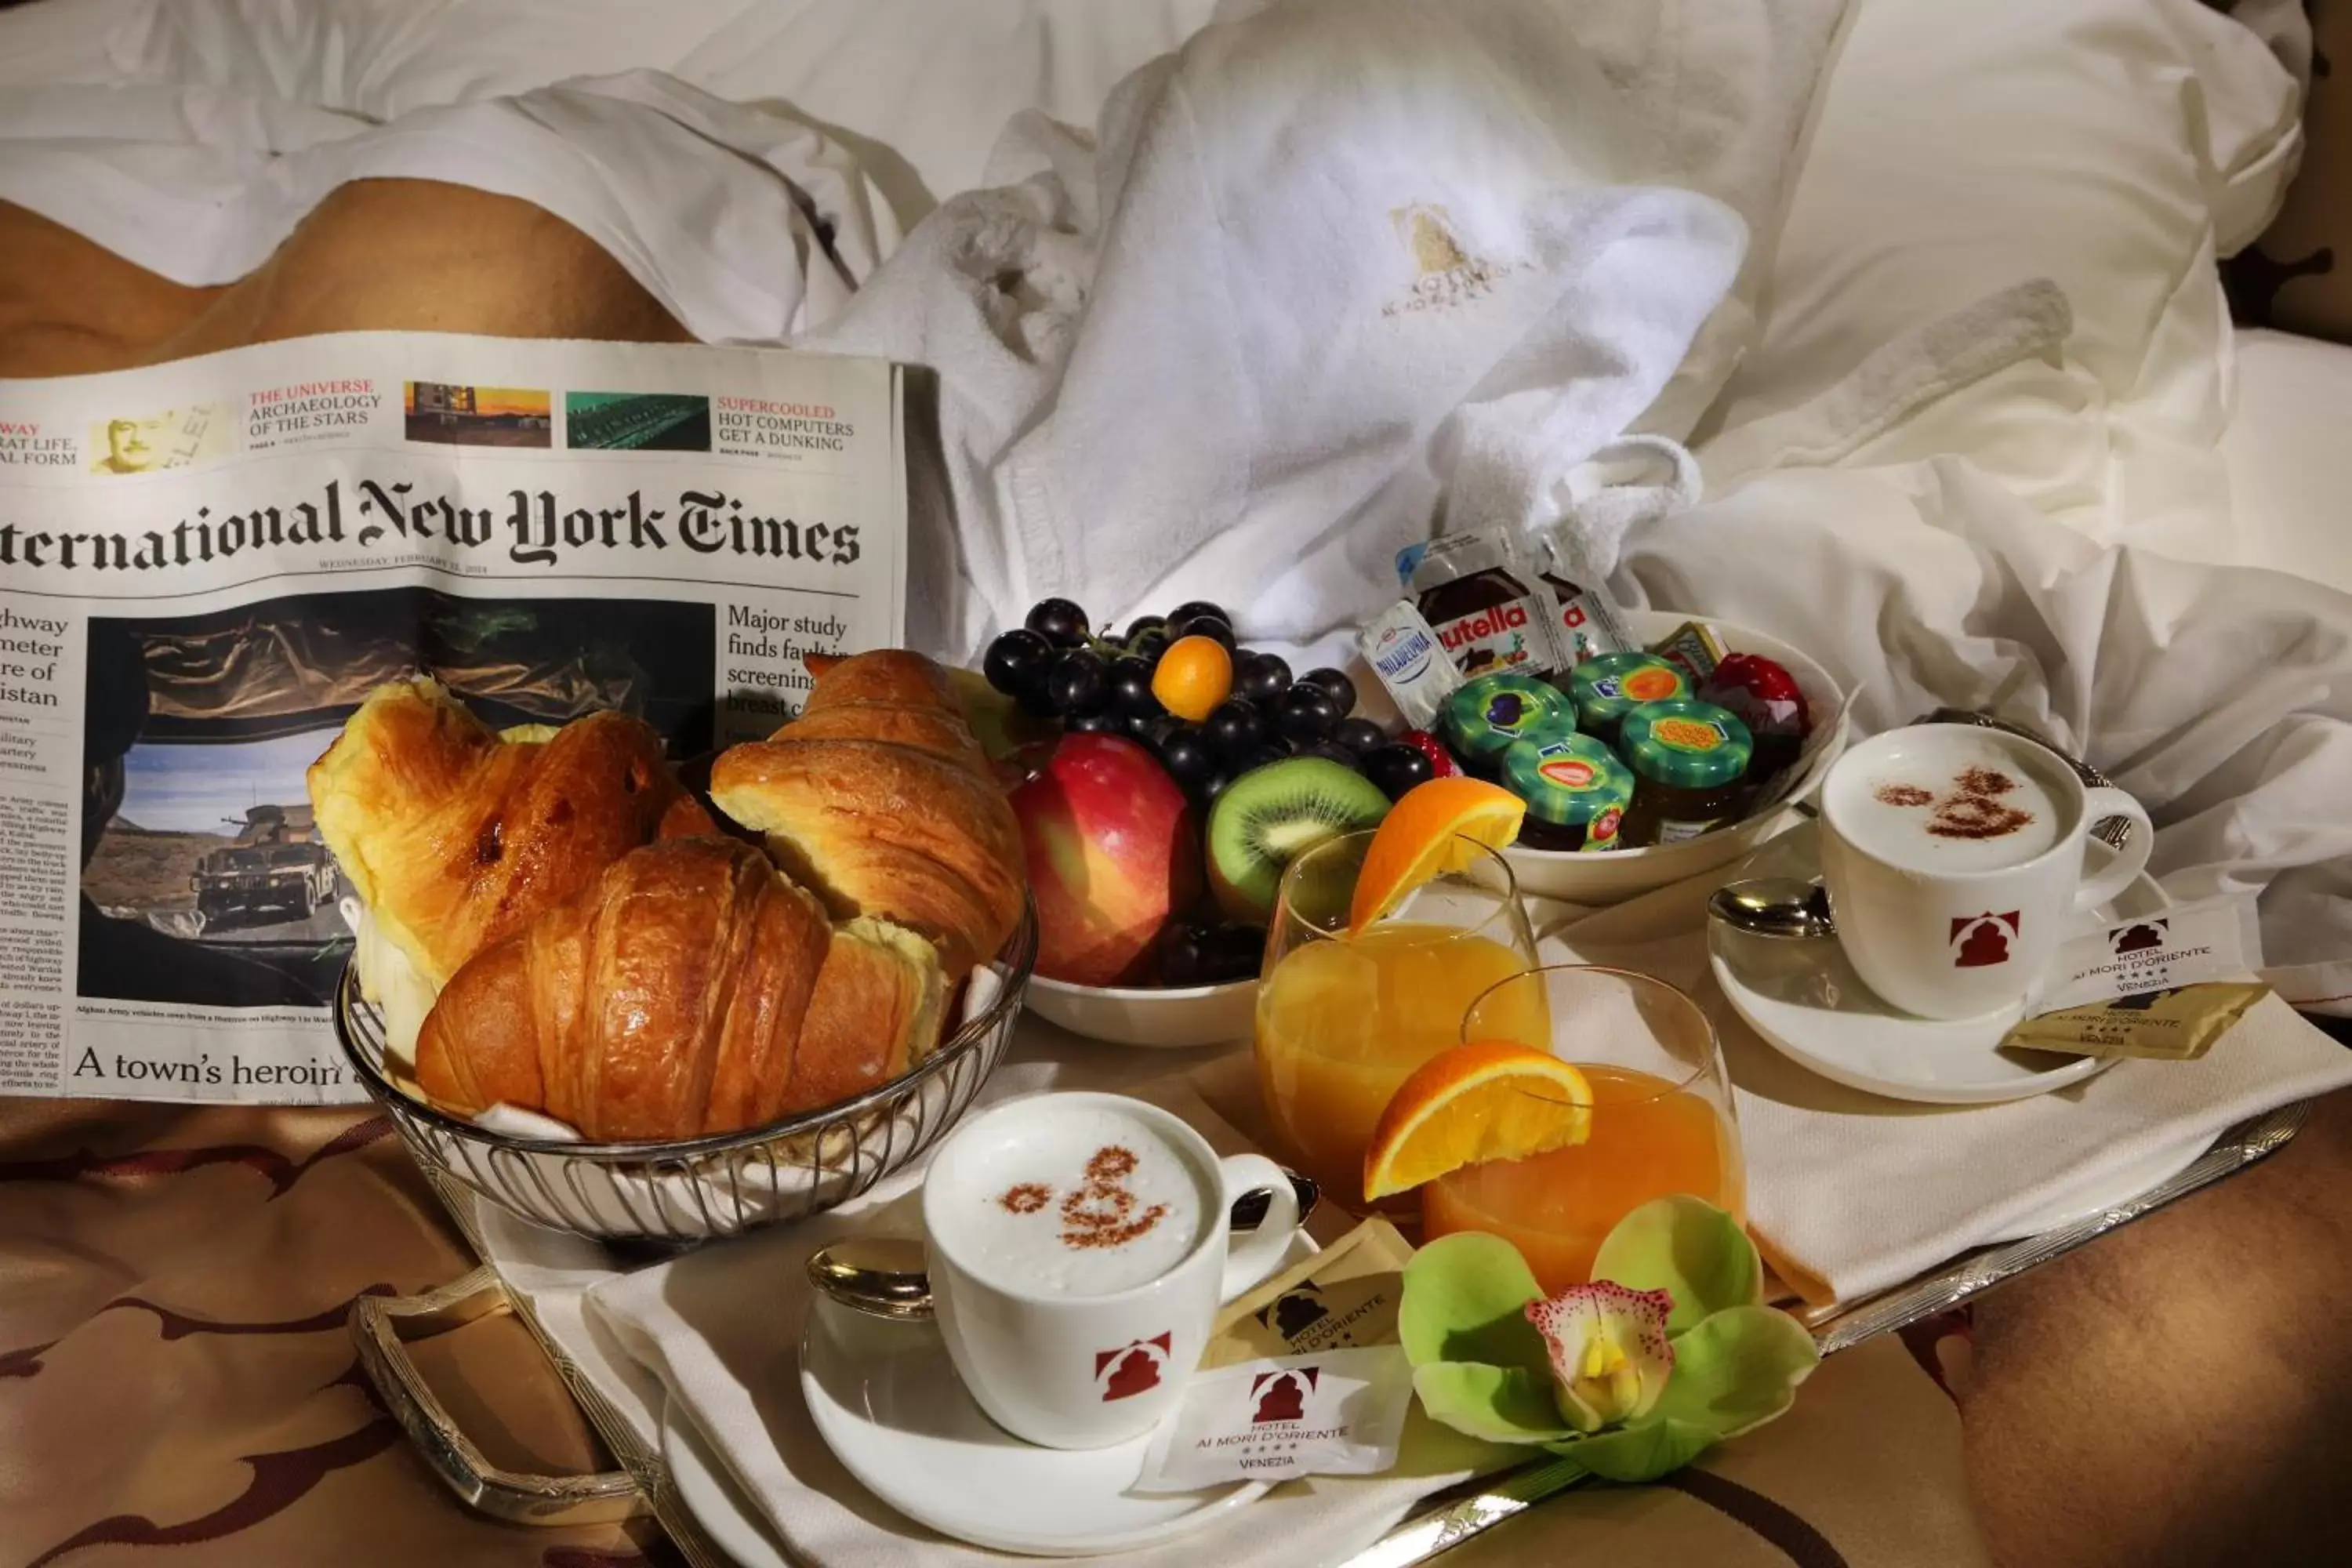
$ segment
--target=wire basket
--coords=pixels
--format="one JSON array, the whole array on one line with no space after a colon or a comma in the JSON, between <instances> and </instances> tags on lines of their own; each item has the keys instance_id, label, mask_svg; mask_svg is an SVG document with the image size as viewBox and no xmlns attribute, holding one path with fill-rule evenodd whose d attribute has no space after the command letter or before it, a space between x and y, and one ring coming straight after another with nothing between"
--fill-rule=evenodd
<instances>
[{"instance_id":1,"label":"wire basket","mask_svg":"<svg viewBox=\"0 0 2352 1568\"><path fill-rule=\"evenodd\" d=\"M967 1021L915 1069L862 1096L754 1129L673 1142L595 1143L521 1138L496 1131L438 1110L396 1082L387 1064L383 1015L362 996L356 968L347 963L332 1009L336 1034L360 1081L386 1110L418 1163L448 1174L489 1201L539 1225L606 1241L698 1242L820 1213L863 1193L930 1146L962 1114L1008 1049L1036 953L1034 910L1025 908L1020 924L994 963L974 975L974 988L993 987L993 994L967 1000Z\"/></svg>"}]
</instances>

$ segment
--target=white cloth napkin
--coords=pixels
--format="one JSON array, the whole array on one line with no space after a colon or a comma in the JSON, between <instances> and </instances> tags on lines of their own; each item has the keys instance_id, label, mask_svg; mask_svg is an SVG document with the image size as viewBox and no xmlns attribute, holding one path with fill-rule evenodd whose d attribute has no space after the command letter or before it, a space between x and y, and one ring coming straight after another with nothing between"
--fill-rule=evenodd
<instances>
[{"instance_id":1,"label":"white cloth napkin","mask_svg":"<svg viewBox=\"0 0 2352 1568\"><path fill-rule=\"evenodd\" d=\"M2352 1055L2274 997L2263 1000L2198 1062L2126 1061L2074 1089L1996 1106L1937 1107L1887 1099L1828 1082L1780 1055L1739 1020L1709 973L1704 900L1728 875L1719 872L1554 926L1542 940L1546 960L1604 963L1653 973L1687 988L1712 1016L1722 1037L1747 1160L1751 1225L1782 1277L1813 1302L1858 1300L2003 1236L2021 1219L2076 1198L2092 1205L2127 1167L2282 1105L2352 1084Z\"/></svg>"},{"instance_id":2,"label":"white cloth napkin","mask_svg":"<svg viewBox=\"0 0 2352 1568\"><path fill-rule=\"evenodd\" d=\"M867 1228L907 1235L919 1226L908 1210L919 1181L908 1172L845 1210L610 1279L587 1293L588 1321L608 1330L626 1355L659 1378L669 1398L668 1419L691 1421L792 1555L826 1568L890 1568L1004 1563L999 1553L943 1539L877 1500L833 1458L812 1423L798 1382L797 1348L811 1294L803 1266L810 1253L833 1239ZM1409 1427L1399 1469L1377 1478L1313 1478L1282 1486L1228 1521L1159 1548L1097 1560L1138 1568L1215 1562L1230 1568L1301 1568L1349 1556L1410 1513L1422 1496L1464 1479L1494 1455L1417 1418ZM1162 1079L1133 1091L1175 1110L1223 1153L1251 1146L1179 1079ZM1015 1068L989 1085L991 1100L1041 1088L1052 1071L1039 1064ZM1328 1240L1349 1224L1327 1209L1316 1229Z\"/></svg>"}]
</instances>

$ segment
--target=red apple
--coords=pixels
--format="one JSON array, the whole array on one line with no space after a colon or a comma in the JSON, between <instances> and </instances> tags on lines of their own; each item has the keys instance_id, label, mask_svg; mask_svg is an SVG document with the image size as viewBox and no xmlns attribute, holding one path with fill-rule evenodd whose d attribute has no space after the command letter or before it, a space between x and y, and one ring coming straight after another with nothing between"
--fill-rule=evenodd
<instances>
[{"instance_id":1,"label":"red apple","mask_svg":"<svg viewBox=\"0 0 2352 1568\"><path fill-rule=\"evenodd\" d=\"M1107 985L1136 981L1169 918L1195 900L1201 887L1201 838L1188 799L1148 750L1128 739L1101 734L1067 734L1038 772L1010 795L1024 841L1027 871L1040 926L1037 974L1080 984Z\"/></svg>"}]
</instances>

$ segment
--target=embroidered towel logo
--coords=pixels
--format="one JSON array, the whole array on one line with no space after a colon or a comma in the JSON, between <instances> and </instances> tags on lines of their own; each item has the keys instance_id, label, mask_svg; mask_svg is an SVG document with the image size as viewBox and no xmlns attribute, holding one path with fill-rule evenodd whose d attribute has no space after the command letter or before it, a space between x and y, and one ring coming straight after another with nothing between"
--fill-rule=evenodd
<instances>
[{"instance_id":1,"label":"embroidered towel logo","mask_svg":"<svg viewBox=\"0 0 2352 1568\"><path fill-rule=\"evenodd\" d=\"M1415 268L1415 279L1408 295L1383 306L1381 314L1391 318L1405 312L1452 308L1491 292L1496 280L1517 268L1475 257L1464 250L1443 205L1419 204L1391 210L1390 218Z\"/></svg>"}]
</instances>

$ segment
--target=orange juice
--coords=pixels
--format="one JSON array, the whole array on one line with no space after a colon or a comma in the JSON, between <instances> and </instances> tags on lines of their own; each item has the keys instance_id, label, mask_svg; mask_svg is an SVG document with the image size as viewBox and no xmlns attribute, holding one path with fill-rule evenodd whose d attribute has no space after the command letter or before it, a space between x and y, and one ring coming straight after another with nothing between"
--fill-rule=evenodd
<instances>
[{"instance_id":1,"label":"orange juice","mask_svg":"<svg viewBox=\"0 0 2352 1568\"><path fill-rule=\"evenodd\" d=\"M1460 1024L1472 1001L1491 985L1528 967L1525 957L1502 942L1456 928L1402 921L1373 926L1357 938L1310 941L1282 956L1262 985L1256 1010L1256 1057L1263 1099L1279 1140L1291 1160L1342 1205L1360 1206L1363 1155L1376 1122L1404 1079L1431 1058L1460 1042ZM1526 1038L1548 1038L1549 1026L1540 993L1530 993L1524 1017L1496 1032Z\"/></svg>"},{"instance_id":2,"label":"orange juice","mask_svg":"<svg viewBox=\"0 0 2352 1568\"><path fill-rule=\"evenodd\" d=\"M1702 1198L1744 1220L1744 1174L1736 1144L1711 1101L1650 1075L1622 1067L1578 1064L1593 1089L1591 1132L1584 1143L1517 1161L1493 1161L1451 1172L1421 1188L1424 1238L1462 1231L1484 1231L1502 1237L1518 1247L1545 1289L1553 1293L1590 1279L1592 1260L1603 1237L1627 1212L1655 1197L1682 1193Z\"/></svg>"}]
</instances>

